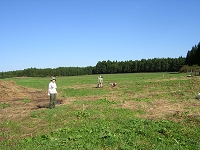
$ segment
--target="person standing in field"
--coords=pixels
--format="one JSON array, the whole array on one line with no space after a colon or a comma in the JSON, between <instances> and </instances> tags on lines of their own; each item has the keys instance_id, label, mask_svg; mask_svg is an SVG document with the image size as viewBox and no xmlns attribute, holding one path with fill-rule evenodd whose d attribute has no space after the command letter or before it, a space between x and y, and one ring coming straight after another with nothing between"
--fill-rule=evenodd
<instances>
[{"instance_id":1,"label":"person standing in field","mask_svg":"<svg viewBox=\"0 0 200 150\"><path fill-rule=\"evenodd\" d=\"M49 108L51 109L55 108L56 100L56 95L58 94L56 89L57 87L56 82L56 78L54 77L52 77L50 81L52 82L49 83L48 90L48 94L50 97L50 104Z\"/></svg>"},{"instance_id":2,"label":"person standing in field","mask_svg":"<svg viewBox=\"0 0 200 150\"><path fill-rule=\"evenodd\" d=\"M103 87L103 78L104 77L100 76L98 78L98 86L96 87Z\"/></svg>"}]
</instances>

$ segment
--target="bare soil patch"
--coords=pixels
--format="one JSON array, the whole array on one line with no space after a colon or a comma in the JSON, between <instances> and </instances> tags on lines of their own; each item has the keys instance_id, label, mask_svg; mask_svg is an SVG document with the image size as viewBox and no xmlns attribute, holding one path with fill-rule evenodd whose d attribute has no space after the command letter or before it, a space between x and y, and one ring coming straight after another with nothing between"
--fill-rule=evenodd
<instances>
[{"instance_id":1,"label":"bare soil patch","mask_svg":"<svg viewBox=\"0 0 200 150\"><path fill-rule=\"evenodd\" d=\"M198 110L200 107L200 102L196 101L196 102L184 102L177 103L179 102L174 103L164 100L157 100L153 102L145 102L127 101L121 105L121 107L128 108L132 110L142 110L146 113L138 115L139 117L151 119L171 119L175 121L176 121L182 117L189 116L193 116L200 117L200 113Z\"/></svg>"},{"instance_id":2,"label":"bare soil patch","mask_svg":"<svg viewBox=\"0 0 200 150\"><path fill-rule=\"evenodd\" d=\"M48 108L49 106L49 96L47 95L47 91L39 90L30 88L26 88L18 85L13 81L2 81L1 79L0 86L0 118L1 120L8 119L14 119L21 118L28 115L31 110L36 109ZM66 100L62 99L58 96L57 100L57 104L62 104L65 102L66 104Z\"/></svg>"}]
</instances>

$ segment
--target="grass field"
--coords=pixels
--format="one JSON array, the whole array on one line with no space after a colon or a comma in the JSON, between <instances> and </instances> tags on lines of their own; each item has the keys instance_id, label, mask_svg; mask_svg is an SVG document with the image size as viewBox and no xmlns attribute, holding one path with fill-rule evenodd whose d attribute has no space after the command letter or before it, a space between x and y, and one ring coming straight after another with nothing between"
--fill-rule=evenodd
<instances>
[{"instance_id":1,"label":"grass field","mask_svg":"<svg viewBox=\"0 0 200 150\"><path fill-rule=\"evenodd\" d=\"M200 150L200 101L196 98L200 90L200 77L189 77L185 74L171 73L137 73L133 74L108 74L102 75L104 79L103 88L96 88L98 75L94 75L62 77L57 77L57 85L59 94L58 98L65 100L67 103L57 105L55 109L43 108L29 111L28 115L19 117L16 119L5 118L1 121L0 128L1 132L0 134L1 144L0 149L5 150L21 149L28 150L36 149L38 150L51 149L64 150L68 149L87 150ZM12 80L21 86L46 91L50 78L10 78L2 81L8 81ZM12 104L0 102L0 109L8 109ZM117 86L113 88L105 82L116 82ZM27 104L33 100L29 99L23 99L19 102Z\"/></svg>"}]
</instances>

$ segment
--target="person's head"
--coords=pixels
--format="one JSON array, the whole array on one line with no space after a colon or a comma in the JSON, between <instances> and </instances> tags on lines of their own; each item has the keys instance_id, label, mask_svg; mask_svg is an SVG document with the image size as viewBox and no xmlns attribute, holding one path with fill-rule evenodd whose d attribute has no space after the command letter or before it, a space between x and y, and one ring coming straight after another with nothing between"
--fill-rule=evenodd
<instances>
[{"instance_id":1,"label":"person's head","mask_svg":"<svg viewBox=\"0 0 200 150\"><path fill-rule=\"evenodd\" d=\"M55 82L56 80L55 76L54 78L53 76L50 81Z\"/></svg>"}]
</instances>

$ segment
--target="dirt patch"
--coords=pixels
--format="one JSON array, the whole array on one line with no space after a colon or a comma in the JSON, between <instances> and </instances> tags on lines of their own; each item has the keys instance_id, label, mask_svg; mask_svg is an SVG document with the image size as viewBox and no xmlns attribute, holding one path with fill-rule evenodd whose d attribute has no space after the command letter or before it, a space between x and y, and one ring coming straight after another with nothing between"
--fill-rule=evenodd
<instances>
[{"instance_id":1,"label":"dirt patch","mask_svg":"<svg viewBox=\"0 0 200 150\"><path fill-rule=\"evenodd\" d=\"M0 86L0 118L1 120L8 119L14 119L21 118L28 115L31 110L36 109L48 108L49 106L49 96L47 95L47 91L39 90L31 88L26 88L18 85L13 81L2 81L1 79ZM57 100L57 104L61 104L66 103L66 100L62 99L58 97Z\"/></svg>"},{"instance_id":2,"label":"dirt patch","mask_svg":"<svg viewBox=\"0 0 200 150\"><path fill-rule=\"evenodd\" d=\"M198 110L200 107L200 102L196 102L192 103L193 102L187 103L188 102L182 103L184 102L176 103L178 102L174 103L168 101L162 100L157 100L153 102L145 102L127 101L121 105L121 107L126 108L128 108L132 110L142 110L146 113L142 114L140 114L139 117L151 119L167 119L171 118L171 120L173 116L177 118L178 116L179 118L185 115L190 116L199 116L200 118L200 113ZM196 110L198 111L195 111Z\"/></svg>"}]
</instances>

